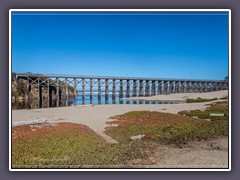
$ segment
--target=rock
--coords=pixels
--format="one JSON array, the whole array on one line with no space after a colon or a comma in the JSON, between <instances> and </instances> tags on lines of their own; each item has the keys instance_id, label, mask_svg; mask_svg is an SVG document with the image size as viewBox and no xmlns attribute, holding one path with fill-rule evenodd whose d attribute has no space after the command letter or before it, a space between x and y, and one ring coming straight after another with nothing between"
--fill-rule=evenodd
<instances>
[{"instance_id":1,"label":"rock","mask_svg":"<svg viewBox=\"0 0 240 180\"><path fill-rule=\"evenodd\" d=\"M139 135L138 135L130 137L130 139L134 141L135 140L140 140L145 137L145 134L141 134Z\"/></svg>"},{"instance_id":2,"label":"rock","mask_svg":"<svg viewBox=\"0 0 240 180\"><path fill-rule=\"evenodd\" d=\"M18 101L26 100L28 99L28 95L27 80L21 79L17 80L14 76L12 79L12 100L14 101ZM38 87L36 84L32 84L31 87L31 97L34 98L38 98ZM47 99L48 97L48 93L47 86L44 85L42 89L42 97L43 99ZM68 85L68 96L74 96L74 87L70 85ZM60 85L59 89L61 92L63 98L66 94L66 89L62 86ZM56 91L56 86L52 86L53 88L52 99L56 99L57 98ZM60 84L63 84L65 82L61 81L60 80ZM44 81L44 78L41 80Z\"/></svg>"}]
</instances>

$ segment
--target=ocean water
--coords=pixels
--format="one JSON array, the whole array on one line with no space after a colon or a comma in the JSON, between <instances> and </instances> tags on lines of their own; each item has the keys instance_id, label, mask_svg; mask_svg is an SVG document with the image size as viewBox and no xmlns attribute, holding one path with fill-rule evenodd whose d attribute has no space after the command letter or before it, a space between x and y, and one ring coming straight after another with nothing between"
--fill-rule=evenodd
<instances>
[{"instance_id":1,"label":"ocean water","mask_svg":"<svg viewBox=\"0 0 240 180\"><path fill-rule=\"evenodd\" d=\"M161 104L175 104L179 102L164 101L160 101L142 100L121 100L118 92L114 97L110 91L108 96L107 97L103 91L99 97L97 92L93 92L93 96L90 96L90 92L85 92L85 96L82 96L82 92L78 92L79 95L75 98L74 97L64 98L58 101L56 100L48 101L47 99L43 99L41 103L37 99L33 99L30 101L13 102L12 105L12 109L29 109L42 108L61 107L70 106L83 105L87 105L94 104L92 105L111 104ZM132 97L133 97L132 93L128 96L124 93L121 98Z\"/></svg>"}]
</instances>

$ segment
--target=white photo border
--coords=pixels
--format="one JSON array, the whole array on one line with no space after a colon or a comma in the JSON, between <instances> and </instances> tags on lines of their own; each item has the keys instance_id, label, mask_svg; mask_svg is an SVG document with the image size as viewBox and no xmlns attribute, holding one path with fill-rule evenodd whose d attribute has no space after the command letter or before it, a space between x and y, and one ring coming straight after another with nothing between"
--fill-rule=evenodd
<instances>
[{"instance_id":1,"label":"white photo border","mask_svg":"<svg viewBox=\"0 0 240 180\"><path fill-rule=\"evenodd\" d=\"M10 9L9 12L9 171L231 171L231 9ZM127 169L113 169L115 168L109 169L53 169L20 169L12 168L12 159L11 155L12 155L11 149L12 139L11 140L12 132L12 110L11 90L12 84L11 80L12 74L12 12L227 12L228 14L228 52L229 56L228 61L228 73L229 89L228 87L229 121L228 152L228 168L218 168L214 169L200 168L195 169L193 168L165 168L153 169L149 168L133 169L135 168Z\"/></svg>"}]
</instances>

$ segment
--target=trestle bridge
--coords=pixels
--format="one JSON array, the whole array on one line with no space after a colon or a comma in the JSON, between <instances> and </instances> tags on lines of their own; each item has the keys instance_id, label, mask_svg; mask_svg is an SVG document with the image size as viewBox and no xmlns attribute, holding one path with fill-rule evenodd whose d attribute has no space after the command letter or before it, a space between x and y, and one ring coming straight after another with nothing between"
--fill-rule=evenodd
<instances>
[{"instance_id":1,"label":"trestle bridge","mask_svg":"<svg viewBox=\"0 0 240 180\"><path fill-rule=\"evenodd\" d=\"M118 93L120 98L126 93L126 97L133 96L147 96L163 94L181 93L192 92L208 92L228 89L228 80L215 80L177 79L155 78L128 77L101 76L68 75L54 74L43 74L21 73L16 73L16 79L22 79L27 80L28 95L28 99L31 99L31 86L38 86L38 98L40 102L42 98L42 89L43 87L47 89L48 98L51 102L53 92L55 94L58 100L62 98L62 91L64 88L64 99L69 97L69 92L68 88L73 86L74 90L73 95L75 99L77 95L82 95L82 98L84 98L86 94L86 87L88 87L88 91L90 95L90 97L93 96L93 92L97 91L98 96L101 96L102 90L105 90L104 93L107 98L110 90L111 91L113 99ZM81 94L77 94L80 89Z\"/></svg>"}]
</instances>

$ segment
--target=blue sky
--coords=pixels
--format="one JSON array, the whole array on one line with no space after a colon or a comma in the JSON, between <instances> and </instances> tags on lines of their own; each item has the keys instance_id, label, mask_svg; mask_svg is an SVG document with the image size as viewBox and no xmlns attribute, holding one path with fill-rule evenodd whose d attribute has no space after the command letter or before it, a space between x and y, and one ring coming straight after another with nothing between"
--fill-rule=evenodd
<instances>
[{"instance_id":1,"label":"blue sky","mask_svg":"<svg viewBox=\"0 0 240 180\"><path fill-rule=\"evenodd\" d=\"M174 13L90 13L77 12L67 13L19 12L13 12L12 17L12 72L29 72L38 73L61 74L94 75L142 77L171 78L206 79L222 79L228 75L228 14L225 12L204 12L188 13L184 12Z\"/></svg>"}]
</instances>

